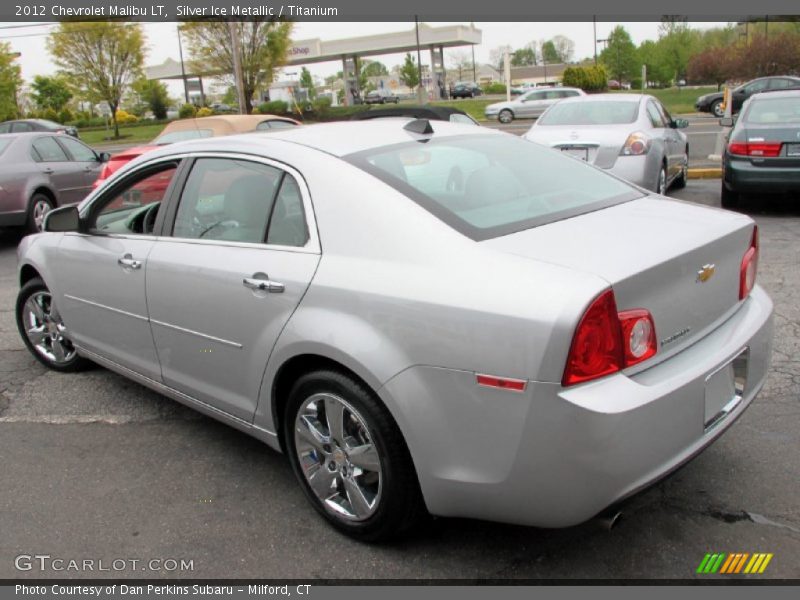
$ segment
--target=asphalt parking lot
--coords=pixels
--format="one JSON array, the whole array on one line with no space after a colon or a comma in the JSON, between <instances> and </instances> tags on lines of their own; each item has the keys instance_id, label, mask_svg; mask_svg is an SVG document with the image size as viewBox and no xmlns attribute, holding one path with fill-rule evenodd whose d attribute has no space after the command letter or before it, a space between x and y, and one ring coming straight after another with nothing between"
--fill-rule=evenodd
<instances>
[{"instance_id":1,"label":"asphalt parking lot","mask_svg":"<svg viewBox=\"0 0 800 600\"><path fill-rule=\"evenodd\" d=\"M592 523L564 530L544 530L456 519L438 519L407 539L389 545L365 546L335 533L309 507L284 458L254 440L100 368L71 376L46 371L25 350L15 328L13 309L17 288L15 268L18 234L0 231L0 454L3 462L0 506L0 578L82 577L303 578L675 578L727 576L695 576L695 570L706 552L767 552L775 554L764 575L728 577L800 578L800 508L797 495L800 478L800 222L800 198L782 201L751 198L742 208L757 220L762 235L759 280L776 302L775 345L771 374L760 396L726 435L678 473L627 503L621 523L609 532ZM67 559L192 559L192 571L140 570L68 572L15 570L14 558L21 554L44 554ZM719 180L692 180L675 198L718 206Z\"/></svg>"}]
</instances>

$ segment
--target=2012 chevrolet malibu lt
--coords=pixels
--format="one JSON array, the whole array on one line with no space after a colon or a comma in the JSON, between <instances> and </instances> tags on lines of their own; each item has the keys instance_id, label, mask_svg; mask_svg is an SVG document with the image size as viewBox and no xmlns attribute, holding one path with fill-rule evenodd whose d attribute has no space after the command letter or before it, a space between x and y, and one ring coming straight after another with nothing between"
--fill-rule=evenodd
<instances>
[{"instance_id":1,"label":"2012 chevrolet malibu lt","mask_svg":"<svg viewBox=\"0 0 800 600\"><path fill-rule=\"evenodd\" d=\"M578 524L655 481L700 452L735 422L759 391L767 373L772 337L772 302L755 282L759 248L755 223L744 215L682 203L646 193L583 162L504 133L455 124L401 118L319 125L281 132L183 142L151 152L128 164L77 207L64 207L48 214L44 233L25 238L19 248L18 326L32 355L55 371L75 371L92 360L257 437L286 454L310 503L336 528L361 539L383 539L409 527L425 512L550 527Z\"/></svg>"}]
</instances>

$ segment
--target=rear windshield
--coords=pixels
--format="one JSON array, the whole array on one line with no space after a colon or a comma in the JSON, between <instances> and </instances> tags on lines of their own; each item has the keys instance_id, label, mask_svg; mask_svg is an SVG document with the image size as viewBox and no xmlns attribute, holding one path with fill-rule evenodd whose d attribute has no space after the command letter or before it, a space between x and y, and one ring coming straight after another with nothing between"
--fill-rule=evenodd
<instances>
[{"instance_id":1,"label":"rear windshield","mask_svg":"<svg viewBox=\"0 0 800 600\"><path fill-rule=\"evenodd\" d=\"M639 102L608 100L610 101L588 101L561 103L556 104L538 120L537 125L553 126L558 125L604 125L633 123L637 119Z\"/></svg>"},{"instance_id":2,"label":"rear windshield","mask_svg":"<svg viewBox=\"0 0 800 600\"><path fill-rule=\"evenodd\" d=\"M210 129L198 129L196 130L189 130L166 133L158 137L153 143L157 145L162 145L195 139L212 137L214 132Z\"/></svg>"},{"instance_id":3,"label":"rear windshield","mask_svg":"<svg viewBox=\"0 0 800 600\"><path fill-rule=\"evenodd\" d=\"M745 115L743 116L744 122L755 124L777 124L800 123L800 93L795 96L778 98L759 98L751 102Z\"/></svg>"},{"instance_id":4,"label":"rear windshield","mask_svg":"<svg viewBox=\"0 0 800 600\"><path fill-rule=\"evenodd\" d=\"M13 139L14 138L3 138L5 139L0 138L0 154L2 154L9 145Z\"/></svg>"},{"instance_id":5,"label":"rear windshield","mask_svg":"<svg viewBox=\"0 0 800 600\"><path fill-rule=\"evenodd\" d=\"M372 149L347 156L345 160L372 174L404 194L453 228L475 240L484 240L599 209L643 196L635 188L579 160L512 135L469 135L430 139L427 143L411 142Z\"/></svg>"}]
</instances>

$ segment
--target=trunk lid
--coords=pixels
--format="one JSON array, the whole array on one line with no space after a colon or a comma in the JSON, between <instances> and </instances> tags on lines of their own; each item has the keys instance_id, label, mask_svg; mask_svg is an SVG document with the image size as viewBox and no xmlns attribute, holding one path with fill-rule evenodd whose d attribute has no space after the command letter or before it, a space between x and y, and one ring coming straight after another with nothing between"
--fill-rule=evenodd
<instances>
[{"instance_id":1,"label":"trunk lid","mask_svg":"<svg viewBox=\"0 0 800 600\"><path fill-rule=\"evenodd\" d=\"M786 125L754 126L748 124L742 135L744 142L781 142L780 154L776 157L749 157L752 164L758 167L776 167L796 169L800 167L800 125Z\"/></svg>"},{"instance_id":2,"label":"trunk lid","mask_svg":"<svg viewBox=\"0 0 800 600\"><path fill-rule=\"evenodd\" d=\"M585 148L587 152L587 162L601 168L607 169L613 167L627 138L635 129L635 124L627 124L623 126L608 126L598 127L581 125L569 126L533 126L525 137L531 141L562 150L566 153L573 153Z\"/></svg>"},{"instance_id":3,"label":"trunk lid","mask_svg":"<svg viewBox=\"0 0 800 600\"><path fill-rule=\"evenodd\" d=\"M645 364L665 358L703 336L731 314L738 304L741 259L751 243L753 221L744 215L651 196L483 242L494 249L559 265L600 276L609 282L614 291L619 311L643 307L653 314L659 349L657 355Z\"/></svg>"}]
</instances>

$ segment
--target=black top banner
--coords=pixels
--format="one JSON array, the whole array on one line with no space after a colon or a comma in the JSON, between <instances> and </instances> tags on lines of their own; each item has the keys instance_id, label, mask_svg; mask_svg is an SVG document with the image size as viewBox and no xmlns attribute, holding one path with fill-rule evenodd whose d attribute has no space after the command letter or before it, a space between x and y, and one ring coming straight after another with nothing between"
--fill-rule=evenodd
<instances>
[{"instance_id":1,"label":"black top banner","mask_svg":"<svg viewBox=\"0 0 800 600\"><path fill-rule=\"evenodd\" d=\"M694 21L742 21L750 19L800 20L800 3L796 0L760 0L757 4L715 0L699 3L695 0L674 0L661 4L630 0L562 0L556 3L526 2L519 0L405 0L398 2L387 2L380 0L295 0L270 2L266 0L55 0L35 1L13 0L0 5L0 20L12 22L49 22L67 20L118 19L156 22L209 19L242 20L255 17L283 18L298 21L411 21L416 15L422 21L585 21L595 19L599 22L634 21L657 21L666 16L677 16Z\"/></svg>"}]
</instances>

